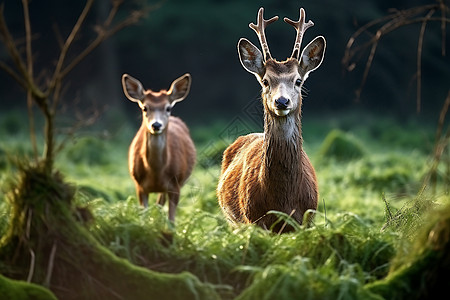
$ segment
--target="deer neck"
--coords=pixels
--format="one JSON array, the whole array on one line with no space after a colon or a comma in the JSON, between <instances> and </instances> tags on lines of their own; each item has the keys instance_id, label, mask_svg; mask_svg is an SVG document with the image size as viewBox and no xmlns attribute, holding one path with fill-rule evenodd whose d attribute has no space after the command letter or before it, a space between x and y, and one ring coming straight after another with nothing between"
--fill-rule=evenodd
<instances>
[{"instance_id":1,"label":"deer neck","mask_svg":"<svg viewBox=\"0 0 450 300\"><path fill-rule=\"evenodd\" d=\"M156 170L161 170L166 164L168 155L167 140L167 127L165 131L160 134L155 135L150 133L151 132L146 131L146 141L145 143L146 147L145 152L147 160L150 168Z\"/></svg>"},{"instance_id":2,"label":"deer neck","mask_svg":"<svg viewBox=\"0 0 450 300\"><path fill-rule=\"evenodd\" d=\"M288 199L291 194L296 192L297 185L292 183L301 176L302 169L302 144L301 127L300 112L293 112L285 117L275 117L266 112L265 117L264 154L263 168L261 170L262 183L268 194L279 199Z\"/></svg>"}]
</instances>

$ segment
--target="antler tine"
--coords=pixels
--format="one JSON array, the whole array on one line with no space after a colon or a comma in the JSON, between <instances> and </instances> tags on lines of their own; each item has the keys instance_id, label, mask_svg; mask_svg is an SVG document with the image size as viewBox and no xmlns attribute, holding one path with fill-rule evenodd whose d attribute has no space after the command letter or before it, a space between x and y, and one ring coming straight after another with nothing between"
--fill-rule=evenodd
<instances>
[{"instance_id":1,"label":"antler tine","mask_svg":"<svg viewBox=\"0 0 450 300\"><path fill-rule=\"evenodd\" d=\"M249 27L255 31L259 38L262 49L263 50L264 60L267 61L268 59L272 59L266 39L265 35L265 31L264 31L267 26L268 25L278 20L279 16L275 16L270 19L266 20L263 17L264 9L265 8L261 7L258 12L257 22L256 26L254 23L249 23Z\"/></svg>"},{"instance_id":2,"label":"antler tine","mask_svg":"<svg viewBox=\"0 0 450 300\"><path fill-rule=\"evenodd\" d=\"M290 19L286 17L284 19L285 22L291 25L296 29L297 33L296 39L291 57L292 58L296 58L297 60L299 59L301 42L302 42L303 35L306 30L314 25L314 24L310 19L306 24L305 21L306 17L305 16L305 10L302 8L300 8L300 13L299 20L295 22Z\"/></svg>"}]
</instances>

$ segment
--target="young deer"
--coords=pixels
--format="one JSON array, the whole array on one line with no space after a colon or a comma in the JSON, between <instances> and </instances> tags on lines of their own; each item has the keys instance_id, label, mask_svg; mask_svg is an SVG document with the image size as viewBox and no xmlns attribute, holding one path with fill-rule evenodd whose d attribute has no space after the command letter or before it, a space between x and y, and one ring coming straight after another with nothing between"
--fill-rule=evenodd
<instances>
[{"instance_id":1,"label":"young deer","mask_svg":"<svg viewBox=\"0 0 450 300\"><path fill-rule=\"evenodd\" d=\"M131 176L135 183L137 194L141 205L148 207L148 193L159 193L157 203L164 206L167 195L169 199L169 220L174 222L176 208L179 201L180 189L190 175L195 163L196 151L187 127L181 119L170 115L173 107L176 103L185 99L190 90L191 78L190 74L186 74L175 80L168 91L164 90L157 92L150 90L144 90L143 85L136 79L125 73L122 77L123 90L128 99L137 103L142 110L142 123L129 148L129 169Z\"/></svg>"},{"instance_id":2,"label":"young deer","mask_svg":"<svg viewBox=\"0 0 450 300\"><path fill-rule=\"evenodd\" d=\"M276 21L278 16L265 20L263 16L264 9L259 8L257 24L248 24L258 35L263 53L247 39L241 38L238 43L238 51L241 64L249 72L255 75L262 88L262 98L264 109L264 133L255 133L240 137L224 151L221 173L217 190L218 199L224 213L232 223L255 223L264 228L272 228L274 232L293 230L280 224L274 225L277 220L276 215L266 213L271 210L280 211L292 216L298 223L302 223L304 213L309 209L317 210L318 196L318 187L314 169L302 147L301 116L302 97L301 93L303 85L309 74L321 65L326 45L324 37L318 36L300 52L300 48L304 32L313 25L312 21L305 23L305 11L301 7L299 21L295 22L287 18L283 20L296 28L297 36L291 57L284 61L277 61L271 57L264 32L266 26Z\"/></svg>"}]
</instances>

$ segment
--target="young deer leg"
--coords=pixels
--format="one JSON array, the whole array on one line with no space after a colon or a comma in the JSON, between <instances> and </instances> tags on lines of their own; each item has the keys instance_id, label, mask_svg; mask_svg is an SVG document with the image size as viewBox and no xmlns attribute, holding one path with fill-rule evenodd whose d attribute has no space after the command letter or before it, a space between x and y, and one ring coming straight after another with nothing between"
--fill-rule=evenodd
<instances>
[{"instance_id":1,"label":"young deer leg","mask_svg":"<svg viewBox=\"0 0 450 300\"><path fill-rule=\"evenodd\" d=\"M176 210L179 200L179 194L180 196L179 189L178 191L169 193L169 220L173 223L174 223Z\"/></svg>"},{"instance_id":2,"label":"young deer leg","mask_svg":"<svg viewBox=\"0 0 450 300\"><path fill-rule=\"evenodd\" d=\"M137 193L140 204L146 208L148 207L148 194L143 191L140 187L137 187Z\"/></svg>"},{"instance_id":3,"label":"young deer leg","mask_svg":"<svg viewBox=\"0 0 450 300\"><path fill-rule=\"evenodd\" d=\"M166 193L159 193L158 198L156 203L159 205L164 206L165 203L167 198L166 195Z\"/></svg>"}]
</instances>

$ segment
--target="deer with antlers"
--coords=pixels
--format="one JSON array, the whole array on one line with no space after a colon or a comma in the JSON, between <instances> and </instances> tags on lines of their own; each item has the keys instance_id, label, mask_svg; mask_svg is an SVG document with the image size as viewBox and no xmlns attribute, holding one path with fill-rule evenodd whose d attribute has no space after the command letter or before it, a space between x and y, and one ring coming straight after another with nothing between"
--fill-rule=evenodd
<instances>
[{"instance_id":1,"label":"deer with antlers","mask_svg":"<svg viewBox=\"0 0 450 300\"><path fill-rule=\"evenodd\" d=\"M301 7L299 21L293 21L284 17L285 22L293 26L298 31L291 57L284 61L277 61L271 56L264 32L266 26L278 20L278 15L266 21L263 17L264 9L260 7L257 18L257 24L248 24L257 33L263 53L246 38L241 38L238 43L238 50L240 61L245 70L255 75L262 88L262 100L264 108L264 133L255 133L240 137L225 150L217 192L219 203L226 217L233 223L253 223L276 232L293 230L291 226L279 223L276 215L267 213L272 210L286 213L302 225L305 212L310 209L316 210L318 203L318 187L315 171L302 146L301 110L302 102L302 87L309 74L320 66L323 60L326 43L324 36L318 36L306 46L302 52L300 50L303 36L306 30L313 25L313 21L305 22L305 11ZM306 222L312 221L312 216Z\"/></svg>"},{"instance_id":2,"label":"deer with antlers","mask_svg":"<svg viewBox=\"0 0 450 300\"><path fill-rule=\"evenodd\" d=\"M179 201L180 189L191 174L195 163L196 151L188 129L184 122L179 118L171 116L171 110L176 103L185 99L189 93L191 82L191 74L186 74L173 81L169 90L163 90L156 92L149 89L145 90L140 81L125 73L122 77L123 90L128 99L138 104L142 111L142 124L131 144L129 150L129 170L135 184L140 204L148 207L148 193L159 193L157 203L164 206L168 195L169 201L169 221L174 222L176 209Z\"/></svg>"}]
</instances>

